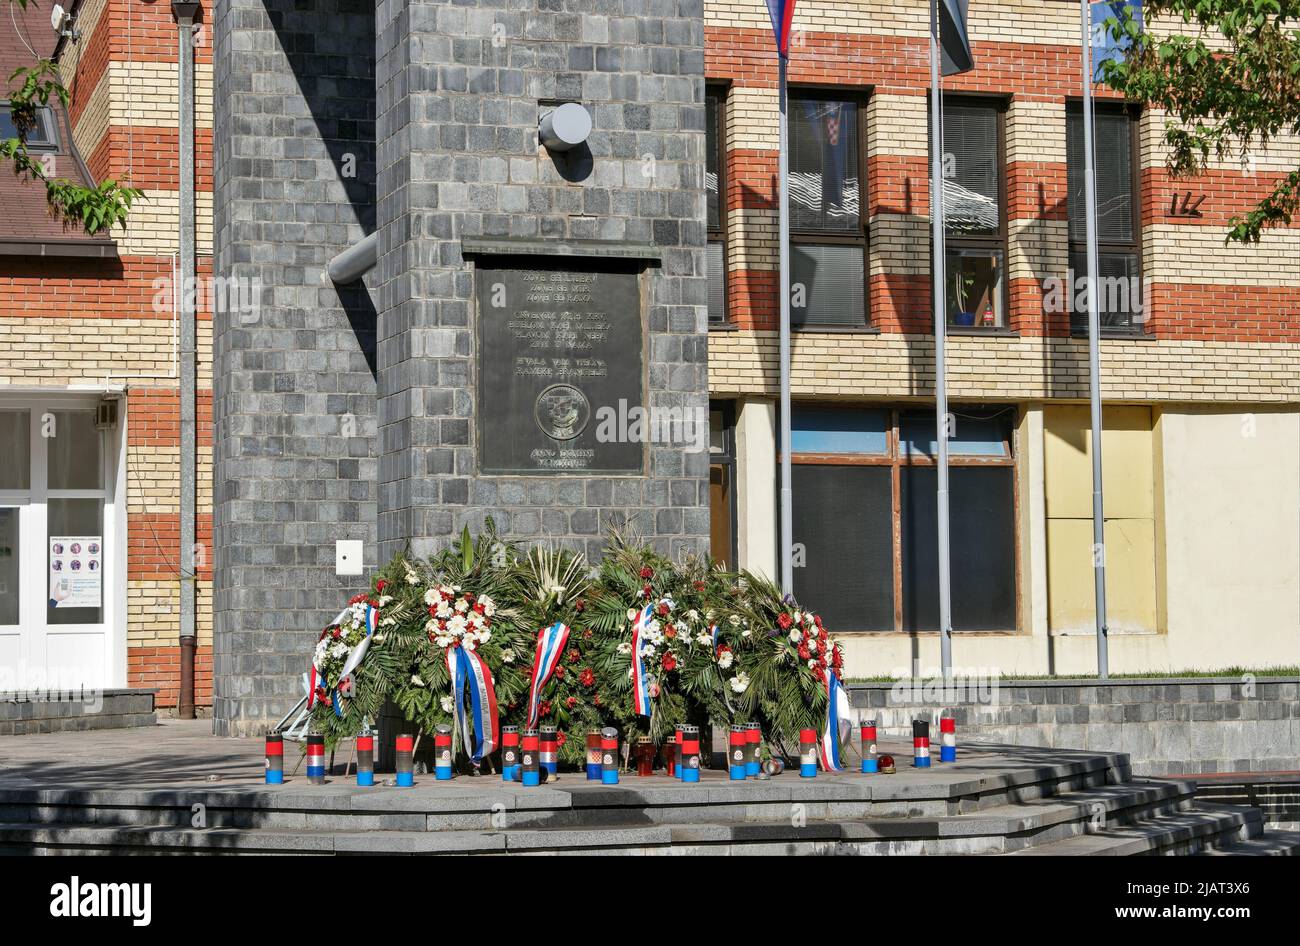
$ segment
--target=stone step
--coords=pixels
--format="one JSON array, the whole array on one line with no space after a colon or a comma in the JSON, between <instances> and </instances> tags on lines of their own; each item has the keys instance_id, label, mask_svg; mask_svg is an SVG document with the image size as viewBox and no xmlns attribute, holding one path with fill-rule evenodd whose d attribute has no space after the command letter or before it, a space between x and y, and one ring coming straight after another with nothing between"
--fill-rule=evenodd
<instances>
[{"instance_id":1,"label":"stone step","mask_svg":"<svg viewBox=\"0 0 1300 946\"><path fill-rule=\"evenodd\" d=\"M991 808L972 813L930 818L865 818L860 820L789 818L784 821L715 821L719 808L696 809L696 821L663 821L651 824L538 826L514 821L516 813L499 812L497 830L428 830L405 830L396 825L380 829L354 816L343 829L213 827L196 831L186 826L32 822L11 822L0 825L0 847L55 852L88 851L161 851L223 853L406 853L413 854L607 851L693 853L991 854L1079 835L1100 812L1111 822L1137 823L1162 813L1177 812L1189 803L1183 787L1164 782L1106 787L1064 795L1059 798Z\"/></svg>"},{"instance_id":2,"label":"stone step","mask_svg":"<svg viewBox=\"0 0 1300 946\"><path fill-rule=\"evenodd\" d=\"M1267 856L1300 856L1300 831L1267 828L1262 836L1225 845L1202 853L1207 855L1218 856L1262 855Z\"/></svg>"},{"instance_id":3,"label":"stone step","mask_svg":"<svg viewBox=\"0 0 1300 946\"><path fill-rule=\"evenodd\" d=\"M155 690L107 690L68 694L0 693L0 736L133 728L154 726L158 722L154 706Z\"/></svg>"},{"instance_id":4,"label":"stone step","mask_svg":"<svg viewBox=\"0 0 1300 946\"><path fill-rule=\"evenodd\" d=\"M1137 820L1133 823L1106 827L1099 830L1009 852L1013 855L1084 856L1106 855L1123 856L1146 854L1196 854L1211 849L1257 838L1262 834L1262 817L1258 810L1198 805L1190 809Z\"/></svg>"}]
</instances>

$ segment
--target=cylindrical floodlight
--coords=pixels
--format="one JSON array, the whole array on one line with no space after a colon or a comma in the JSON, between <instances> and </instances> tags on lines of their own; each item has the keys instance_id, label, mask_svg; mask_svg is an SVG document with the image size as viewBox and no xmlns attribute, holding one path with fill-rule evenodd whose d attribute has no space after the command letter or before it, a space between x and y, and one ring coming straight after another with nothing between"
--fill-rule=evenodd
<instances>
[{"instance_id":1,"label":"cylindrical floodlight","mask_svg":"<svg viewBox=\"0 0 1300 946\"><path fill-rule=\"evenodd\" d=\"M591 116L580 103L565 103L545 114L539 122L539 141L551 152L563 152L571 150L586 141L592 129Z\"/></svg>"}]
</instances>

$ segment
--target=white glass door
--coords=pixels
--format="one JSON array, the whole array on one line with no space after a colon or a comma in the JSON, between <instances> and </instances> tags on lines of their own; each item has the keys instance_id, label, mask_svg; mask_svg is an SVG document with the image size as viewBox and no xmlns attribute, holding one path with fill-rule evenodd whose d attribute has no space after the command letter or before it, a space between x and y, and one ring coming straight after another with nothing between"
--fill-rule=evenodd
<instances>
[{"instance_id":1,"label":"white glass door","mask_svg":"<svg viewBox=\"0 0 1300 946\"><path fill-rule=\"evenodd\" d=\"M94 402L54 399L0 401L0 691L63 692L114 685L115 641L112 636L120 567L115 503L117 430L97 430Z\"/></svg>"}]
</instances>

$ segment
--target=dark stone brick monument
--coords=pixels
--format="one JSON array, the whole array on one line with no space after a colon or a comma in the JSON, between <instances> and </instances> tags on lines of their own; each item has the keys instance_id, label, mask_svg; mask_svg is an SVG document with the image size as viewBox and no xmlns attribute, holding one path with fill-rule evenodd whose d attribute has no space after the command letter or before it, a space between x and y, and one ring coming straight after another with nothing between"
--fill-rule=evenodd
<instances>
[{"instance_id":1,"label":"dark stone brick monument","mask_svg":"<svg viewBox=\"0 0 1300 946\"><path fill-rule=\"evenodd\" d=\"M273 723L298 700L314 634L366 579L335 575L335 540L361 539L367 568L403 549L425 554L491 519L508 538L568 545L598 557L608 527L626 525L667 554L708 549L703 20L701 0L380 0L228 0L216 17L216 274L260 281L263 301L255 317L215 325L215 549L214 712L219 732L253 733ZM592 120L586 141L566 151L539 144L538 123L563 103L580 103ZM325 275L327 261L372 231L378 235L377 263L361 284L337 286Z\"/></svg>"}]
</instances>

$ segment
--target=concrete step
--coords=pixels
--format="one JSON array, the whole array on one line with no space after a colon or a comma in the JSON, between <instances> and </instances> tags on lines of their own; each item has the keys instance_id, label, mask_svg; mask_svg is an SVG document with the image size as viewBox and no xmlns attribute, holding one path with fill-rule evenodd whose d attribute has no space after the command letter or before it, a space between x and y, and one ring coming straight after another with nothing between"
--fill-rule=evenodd
<instances>
[{"instance_id":1,"label":"concrete step","mask_svg":"<svg viewBox=\"0 0 1300 946\"><path fill-rule=\"evenodd\" d=\"M0 847L66 853L77 851L245 853L384 853L441 854L602 851L627 853L912 854L992 854L1078 836L1098 817L1110 823L1139 823L1162 814L1179 812L1188 804L1187 787L1165 782L1110 786L964 814L923 818L873 817L849 819L812 818L788 805L784 821L716 820L726 806L695 808L695 820L652 819L636 824L536 826L525 812L497 811L492 822L482 822L473 829L406 829L399 820L380 828L361 817L342 818L345 828L190 828L185 825L146 825L90 823L10 822L0 825ZM664 814L650 807L648 815Z\"/></svg>"},{"instance_id":2,"label":"concrete step","mask_svg":"<svg viewBox=\"0 0 1300 946\"><path fill-rule=\"evenodd\" d=\"M1267 828L1262 836L1225 845L1202 853L1207 855L1218 856L1262 855L1267 856L1300 856L1300 831Z\"/></svg>"},{"instance_id":3,"label":"concrete step","mask_svg":"<svg viewBox=\"0 0 1300 946\"><path fill-rule=\"evenodd\" d=\"M1047 856L1127 856L1147 854L1197 854L1219 847L1256 839L1262 832L1262 816L1258 810L1197 805L1186 810L1139 819L1130 824L1111 826L1011 852L1012 855Z\"/></svg>"}]
</instances>

